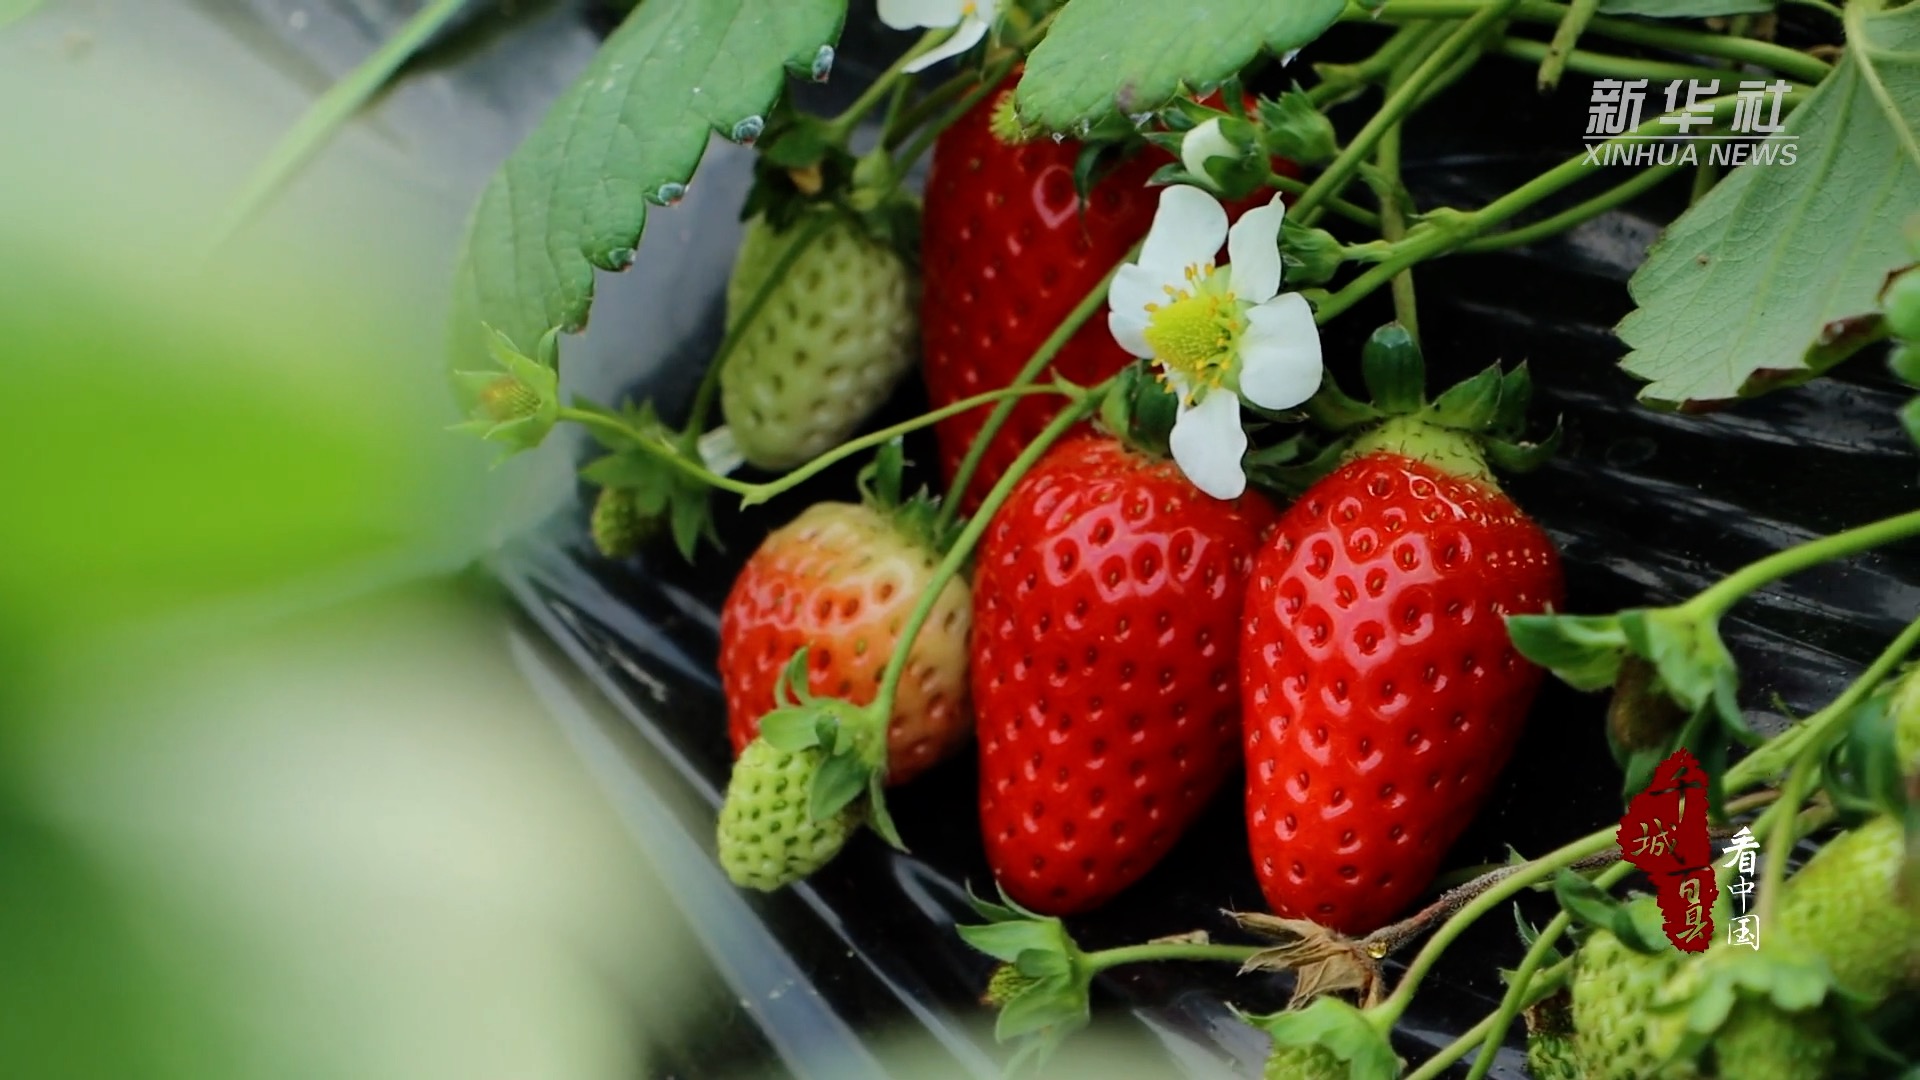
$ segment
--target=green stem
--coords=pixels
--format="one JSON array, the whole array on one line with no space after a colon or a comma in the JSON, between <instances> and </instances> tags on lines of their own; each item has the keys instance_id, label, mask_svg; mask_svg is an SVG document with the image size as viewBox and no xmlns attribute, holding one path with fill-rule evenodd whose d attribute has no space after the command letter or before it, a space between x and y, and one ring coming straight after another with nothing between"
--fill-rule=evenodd
<instances>
[{"instance_id":1,"label":"green stem","mask_svg":"<svg viewBox=\"0 0 1920 1080\"><path fill-rule=\"evenodd\" d=\"M1799 755L1803 747L1823 744L1829 733L1847 722L1860 702L1890 676L1916 647L1920 647L1920 619L1916 619L1903 630L1861 675L1836 699L1809 719L1770 740L1730 767L1724 782L1730 792L1771 778Z\"/></svg>"},{"instance_id":2,"label":"green stem","mask_svg":"<svg viewBox=\"0 0 1920 1080\"><path fill-rule=\"evenodd\" d=\"M1379 215L1342 198L1330 196L1323 205L1327 211L1341 216L1366 228L1377 231L1381 228L1381 219ZM1275 173L1269 175L1268 184L1275 189L1296 196L1303 194L1308 188L1308 184L1294 178Z\"/></svg>"},{"instance_id":3,"label":"green stem","mask_svg":"<svg viewBox=\"0 0 1920 1080\"><path fill-rule=\"evenodd\" d=\"M1383 180L1378 191L1382 238L1389 242L1397 242L1405 238L1406 230L1405 211L1401 201L1404 190L1401 179L1402 125L1396 124L1383 134L1378 145L1375 162ZM1394 275L1391 281L1392 296L1397 320L1417 345L1419 341L1417 299L1411 266ZM1397 89L1404 77L1410 77L1410 59L1390 77L1389 92Z\"/></svg>"},{"instance_id":4,"label":"green stem","mask_svg":"<svg viewBox=\"0 0 1920 1080\"><path fill-rule=\"evenodd\" d=\"M387 85L392 76L463 9L469 0L434 0L423 7L371 55L319 97L250 176L214 232L209 251L221 247L242 228L320 147Z\"/></svg>"},{"instance_id":5,"label":"green stem","mask_svg":"<svg viewBox=\"0 0 1920 1080\"><path fill-rule=\"evenodd\" d=\"M842 443L775 479L754 486L753 492L743 497L742 506L760 504L797 486L845 459L974 408L998 402L1011 402L1023 397L1042 395L1081 396L1082 391L1053 385L1037 386L1020 385L988 391Z\"/></svg>"},{"instance_id":6,"label":"green stem","mask_svg":"<svg viewBox=\"0 0 1920 1080\"><path fill-rule=\"evenodd\" d=\"M1779 800L1770 810L1775 817L1769 834L1756 911L1760 926L1764 929L1770 925L1769 916L1780 886L1784 883L1786 868L1792 848L1796 842L1799 808L1812 785L1821 755L1810 751L1819 750L1820 743L1810 743L1797 755Z\"/></svg>"},{"instance_id":7,"label":"green stem","mask_svg":"<svg viewBox=\"0 0 1920 1080\"><path fill-rule=\"evenodd\" d=\"M901 82L901 76L906 65L950 36L951 30L947 28L934 28L925 32L916 44L896 58L848 108L828 123L827 128L835 139L843 139L880 100L893 91L896 82Z\"/></svg>"},{"instance_id":8,"label":"green stem","mask_svg":"<svg viewBox=\"0 0 1920 1080\"><path fill-rule=\"evenodd\" d=\"M1493 1063L1498 1050L1512 1022L1523 1006L1535 974L1553 952L1559 938L1570 926L1571 916L1562 910L1541 930L1512 977L1491 1025L1486 1030L1467 1080L1483 1080ZM1622 860L1594 877L1594 884L1603 890L1611 888L1635 870L1631 863Z\"/></svg>"},{"instance_id":9,"label":"green stem","mask_svg":"<svg viewBox=\"0 0 1920 1080\"><path fill-rule=\"evenodd\" d=\"M1489 1014L1406 1076L1405 1080L1438 1080L1452 1064L1481 1043L1490 1030L1495 1030L1496 1015ZM1520 1007L1529 1006L1550 995L1570 976L1572 964L1571 959L1565 959L1548 968L1532 980L1532 987Z\"/></svg>"},{"instance_id":10,"label":"green stem","mask_svg":"<svg viewBox=\"0 0 1920 1080\"><path fill-rule=\"evenodd\" d=\"M1445 30L1441 27L1423 22L1411 22L1399 27L1372 55L1356 63L1317 65L1322 80L1306 92L1315 106L1323 110L1337 99L1384 80L1406 58L1423 44Z\"/></svg>"},{"instance_id":11,"label":"green stem","mask_svg":"<svg viewBox=\"0 0 1920 1080\"><path fill-rule=\"evenodd\" d=\"M1602 17L1590 21L1586 32L1619 41L1662 48L1695 55L1714 56L1768 68L1804 82L1818 82L1831 71L1831 65L1805 53L1768 42L1628 20ZM1482 11L1497 0L1393 0L1382 11L1370 12L1356 1L1348 4L1341 19L1362 22L1399 22L1423 19L1466 17ZM1533 23L1558 24L1566 17L1570 5L1543 0L1524 0L1511 10L1512 18Z\"/></svg>"},{"instance_id":12,"label":"green stem","mask_svg":"<svg viewBox=\"0 0 1920 1080\"><path fill-rule=\"evenodd\" d=\"M1580 37L1597 12L1599 0L1572 0L1565 15L1560 20L1549 45L1544 49L1537 78L1538 86L1543 90L1555 89L1566 68Z\"/></svg>"},{"instance_id":13,"label":"green stem","mask_svg":"<svg viewBox=\"0 0 1920 1080\"><path fill-rule=\"evenodd\" d=\"M1660 117L1655 117L1576 158L1571 158L1476 211L1435 210L1402 241L1394 245L1378 264L1323 301L1316 310L1316 321L1322 325L1360 301L1402 269L1421 260L1457 248L1537 202L1603 168L1604 148L1617 143L1626 143L1658 131ZM1711 107L1711 118L1717 122L1731 112L1736 98L1729 94L1701 104Z\"/></svg>"},{"instance_id":14,"label":"green stem","mask_svg":"<svg viewBox=\"0 0 1920 1080\"><path fill-rule=\"evenodd\" d=\"M1527 244L1558 234L1629 201L1667 179L1684 167L1681 162L1643 169L1632 178L1571 208L1535 222L1493 235L1484 236L1461 245L1458 250L1465 253L1481 253Z\"/></svg>"},{"instance_id":15,"label":"green stem","mask_svg":"<svg viewBox=\"0 0 1920 1080\"><path fill-rule=\"evenodd\" d=\"M1089 974L1098 973L1123 964L1168 961L1212 961L1242 963L1261 952L1263 947L1188 943L1147 943L1109 949L1086 954L1082 958Z\"/></svg>"},{"instance_id":16,"label":"green stem","mask_svg":"<svg viewBox=\"0 0 1920 1080\"><path fill-rule=\"evenodd\" d=\"M1647 79L1654 82L1669 82L1679 80L1724 80L1728 74L1725 70L1579 50L1571 50L1559 59L1561 67L1585 74L1622 78ZM1549 46L1529 39L1507 37L1490 50L1500 55L1527 62L1544 62L1549 55Z\"/></svg>"},{"instance_id":17,"label":"green stem","mask_svg":"<svg viewBox=\"0 0 1920 1080\"><path fill-rule=\"evenodd\" d=\"M703 434L720 387L720 377L725 364L776 291L784 285L791 269L805 253L834 223L833 211L826 211L808 215L797 234L769 269L759 286L738 313L729 313L730 324L698 387L685 431L689 447Z\"/></svg>"},{"instance_id":18,"label":"green stem","mask_svg":"<svg viewBox=\"0 0 1920 1080\"><path fill-rule=\"evenodd\" d=\"M1493 0L1456 29L1418 64L1401 84L1390 92L1380 109L1299 198L1289 212L1304 221L1320 203L1339 192L1367 157L1372 154L1380 139L1414 108L1428 83L1435 79L1517 4L1520 0Z\"/></svg>"},{"instance_id":19,"label":"green stem","mask_svg":"<svg viewBox=\"0 0 1920 1080\"><path fill-rule=\"evenodd\" d=\"M1753 592L1777 580L1821 564L1920 534L1920 510L1900 515L1789 548L1740 569L1683 604L1682 609L1702 619L1715 619Z\"/></svg>"},{"instance_id":20,"label":"green stem","mask_svg":"<svg viewBox=\"0 0 1920 1080\"><path fill-rule=\"evenodd\" d=\"M589 410L572 407L561 407L557 417L591 428L596 428L614 435L638 449L669 464L682 473L709 486L743 495L752 494L759 486L714 473L675 449L643 433L615 417Z\"/></svg>"},{"instance_id":21,"label":"green stem","mask_svg":"<svg viewBox=\"0 0 1920 1080\"><path fill-rule=\"evenodd\" d=\"M933 123L925 125L915 134L914 138L895 158L895 176L903 178L908 168L929 150L942 132L970 111L981 101L997 90L998 77L980 82L978 86L964 96Z\"/></svg>"},{"instance_id":22,"label":"green stem","mask_svg":"<svg viewBox=\"0 0 1920 1080\"><path fill-rule=\"evenodd\" d=\"M1058 438L1097 407L1105 393L1107 384L1090 389L1056 416L1020 454L987 495L979 511L967 523L932 574L915 607L903 627L872 704L867 707L867 714L883 726L891 716L899 685L909 661L911 649L945 587L966 564L994 514L1031 467Z\"/></svg>"},{"instance_id":23,"label":"green stem","mask_svg":"<svg viewBox=\"0 0 1920 1080\"><path fill-rule=\"evenodd\" d=\"M1386 1028L1397 1022L1411 1002L1418 987L1447 948L1475 921L1516 894L1561 868L1601 852L1615 844L1615 828L1609 827L1580 838L1528 864L1527 868L1502 880L1469 902L1438 928L1417 953L1390 996L1378 1006L1374 1014Z\"/></svg>"},{"instance_id":24,"label":"green stem","mask_svg":"<svg viewBox=\"0 0 1920 1080\"><path fill-rule=\"evenodd\" d=\"M1137 255L1140 245L1136 243L1076 305L1054 329L1015 376L1010 385L1016 387L1027 385L1037 379L1067 342L1104 305L1112 279L1118 270ZM935 536L943 534L956 518L965 492L970 484L988 447L1011 415L1016 403L1010 399L998 404L976 435L956 472L933 528Z\"/></svg>"}]
</instances>

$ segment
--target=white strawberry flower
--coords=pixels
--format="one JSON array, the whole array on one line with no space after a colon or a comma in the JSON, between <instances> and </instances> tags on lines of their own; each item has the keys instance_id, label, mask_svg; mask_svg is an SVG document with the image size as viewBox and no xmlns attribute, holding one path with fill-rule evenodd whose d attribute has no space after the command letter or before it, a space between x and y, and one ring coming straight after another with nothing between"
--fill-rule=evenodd
<instances>
[{"instance_id":1,"label":"white strawberry flower","mask_svg":"<svg viewBox=\"0 0 1920 1080\"><path fill-rule=\"evenodd\" d=\"M878 15L886 25L897 30L955 27L954 32L941 44L907 64L903 70L909 73L917 72L940 61L965 52L982 40L996 17L1002 0L878 0Z\"/></svg>"},{"instance_id":2,"label":"white strawberry flower","mask_svg":"<svg viewBox=\"0 0 1920 1080\"><path fill-rule=\"evenodd\" d=\"M1266 206L1247 211L1229 230L1226 211L1212 195L1197 187L1183 185L1166 188L1137 262L1121 266L1109 291L1109 328L1118 342L1134 355L1155 361L1180 403L1170 442L1174 460L1197 488L1218 499L1239 498L1248 484L1241 462L1249 442L1241 425L1241 398L1265 409L1286 409L1303 403L1318 390L1322 377L1321 343L1309 303L1297 293L1279 293L1283 269L1277 241L1286 208L1278 195ZM1214 259L1224 240L1230 265L1216 267Z\"/></svg>"}]
</instances>

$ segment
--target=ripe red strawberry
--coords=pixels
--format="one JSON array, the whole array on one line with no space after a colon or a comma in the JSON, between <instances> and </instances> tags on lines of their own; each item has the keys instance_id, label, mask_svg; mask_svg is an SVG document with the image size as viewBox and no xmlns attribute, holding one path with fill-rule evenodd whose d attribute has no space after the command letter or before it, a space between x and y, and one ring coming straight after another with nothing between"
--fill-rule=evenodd
<instances>
[{"instance_id":1,"label":"ripe red strawberry","mask_svg":"<svg viewBox=\"0 0 1920 1080\"><path fill-rule=\"evenodd\" d=\"M902 627L937 565L938 554L899 525L896 517L867 504L819 503L764 541L739 574L721 612L719 666L728 707L730 739L737 757L755 737L760 719L776 705L775 690L786 664L801 647L809 647L807 689L860 706L872 702ZM945 586L925 627L915 641L888 728L888 784L905 783L965 743L970 730L965 667L970 611L967 585L957 577Z\"/></svg>"},{"instance_id":2,"label":"ripe red strawberry","mask_svg":"<svg viewBox=\"0 0 1920 1080\"><path fill-rule=\"evenodd\" d=\"M1018 485L991 522L976 562L971 682L980 722L980 809L987 854L1002 889L1020 904L1051 915L1093 908L1131 883L1163 857L1238 762L1239 713L1235 687L1240 603L1250 559L1275 512L1258 495L1221 503L1196 491L1172 463L1146 457L1109 438L1082 435L1056 446Z\"/></svg>"},{"instance_id":3,"label":"ripe red strawberry","mask_svg":"<svg viewBox=\"0 0 1920 1080\"><path fill-rule=\"evenodd\" d=\"M992 117L999 99L1017 80L1010 76L1001 92L990 95L941 134L934 148L925 196L922 238L922 350L928 395L936 408L1009 384L1056 326L1150 228L1159 195L1146 181L1169 157L1158 151L1142 152L1115 167L1094 186L1084 206L1075 189L1074 172L1081 145L1044 138L1018 145L1003 143L992 131ZM1053 398L1032 397L1019 402L987 452L962 504L968 512L1062 406ZM1133 360L1114 340L1101 319L1084 325L1056 355L1051 369L1077 384L1092 385ZM936 429L943 477L950 482L992 408L983 406L942 422Z\"/></svg>"},{"instance_id":4,"label":"ripe red strawberry","mask_svg":"<svg viewBox=\"0 0 1920 1080\"><path fill-rule=\"evenodd\" d=\"M1524 395L1524 369L1503 381L1497 367L1429 407L1415 389L1409 415L1387 419L1356 442L1346 463L1311 487L1287 513L1256 559L1247 597L1241 644L1249 838L1257 876L1273 911L1353 934L1379 927L1419 895L1494 783L1517 741L1542 673L1513 649L1502 616L1562 606L1565 581L1552 541L1494 484L1473 431L1518 418L1521 410L1499 397ZM1412 344L1393 326L1403 360Z\"/></svg>"},{"instance_id":5,"label":"ripe red strawberry","mask_svg":"<svg viewBox=\"0 0 1920 1080\"><path fill-rule=\"evenodd\" d=\"M1043 137L1015 145L1002 141L994 132L994 112L1018 80L1017 73L941 134L934 148L925 197L921 248L922 282L921 332L925 382L935 409L1009 384L1057 326L1151 226L1161 191L1145 186L1156 170L1174 159L1167 152L1149 146L1102 174L1082 203L1073 179L1082 144ZM1020 400L985 454L961 506L971 513L991 485L1063 406L1050 396ZM1077 331L1057 353L1049 370L1084 386L1116 373L1134 359L1112 338L1103 320L1095 317ZM992 409L988 405L950 418L936 426L942 476L950 483ZM1266 201L1254 198L1226 204L1231 218ZM1299 171L1289 162L1276 162L1289 175Z\"/></svg>"}]
</instances>

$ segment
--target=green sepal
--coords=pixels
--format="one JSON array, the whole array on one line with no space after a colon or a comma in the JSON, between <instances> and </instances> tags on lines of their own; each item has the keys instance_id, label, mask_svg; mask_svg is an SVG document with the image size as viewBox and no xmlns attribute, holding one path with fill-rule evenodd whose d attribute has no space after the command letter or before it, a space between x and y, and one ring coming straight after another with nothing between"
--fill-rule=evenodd
<instances>
[{"instance_id":1,"label":"green sepal","mask_svg":"<svg viewBox=\"0 0 1920 1080\"><path fill-rule=\"evenodd\" d=\"M1363 349L1362 358L1363 378L1376 408L1386 415L1409 415L1420 411L1426 403L1424 362L1419 347L1406 329L1396 322L1384 325L1373 332Z\"/></svg>"},{"instance_id":2,"label":"green sepal","mask_svg":"<svg viewBox=\"0 0 1920 1080\"><path fill-rule=\"evenodd\" d=\"M1870 696L1853 710L1844 739L1831 750L1824 772L1826 792L1843 820L1851 824L1885 813L1906 819L1910 806L1905 764L1901 758L1889 694L1882 692Z\"/></svg>"},{"instance_id":3,"label":"green sepal","mask_svg":"<svg viewBox=\"0 0 1920 1080\"><path fill-rule=\"evenodd\" d=\"M1337 139L1332 125L1309 96L1296 87L1275 98L1262 98L1258 103L1256 114L1260 123L1260 141L1265 152L1304 165L1320 165L1331 161L1338 153Z\"/></svg>"},{"instance_id":4,"label":"green sepal","mask_svg":"<svg viewBox=\"0 0 1920 1080\"><path fill-rule=\"evenodd\" d=\"M1483 431L1493 424L1500 407L1504 378L1500 365L1496 364L1447 389L1420 415L1423 420L1442 427L1471 432Z\"/></svg>"},{"instance_id":5,"label":"green sepal","mask_svg":"<svg viewBox=\"0 0 1920 1080\"><path fill-rule=\"evenodd\" d=\"M1525 429L1527 408L1530 403L1533 389L1529 365L1526 361L1521 361L1503 375L1499 396L1499 405L1490 428L1491 435L1506 439L1516 438Z\"/></svg>"},{"instance_id":6,"label":"green sepal","mask_svg":"<svg viewBox=\"0 0 1920 1080\"><path fill-rule=\"evenodd\" d=\"M1386 1037L1366 1014L1351 1004L1334 997L1322 995L1303 1008L1260 1017L1245 1016L1246 1021L1267 1032L1275 1047L1319 1047L1348 1065L1351 1080L1389 1080L1400 1075L1401 1065Z\"/></svg>"},{"instance_id":7,"label":"green sepal","mask_svg":"<svg viewBox=\"0 0 1920 1080\"><path fill-rule=\"evenodd\" d=\"M1615 615L1598 616L1553 614L1509 615L1505 620L1511 642L1523 656L1550 671L1576 689L1591 691L1611 686L1616 682L1628 640Z\"/></svg>"},{"instance_id":8,"label":"green sepal","mask_svg":"<svg viewBox=\"0 0 1920 1080\"><path fill-rule=\"evenodd\" d=\"M760 718L758 736L777 749L787 752L796 752L820 746L818 718L815 711L804 706L787 706L774 709Z\"/></svg>"},{"instance_id":9,"label":"green sepal","mask_svg":"<svg viewBox=\"0 0 1920 1080\"><path fill-rule=\"evenodd\" d=\"M1680 732L1688 725L1689 713L1665 690L1652 663L1637 655L1629 654L1622 657L1608 710L1606 731L1609 747L1616 761L1627 773L1627 791L1640 791L1651 778L1652 770L1669 755Z\"/></svg>"},{"instance_id":10,"label":"green sepal","mask_svg":"<svg viewBox=\"0 0 1920 1080\"><path fill-rule=\"evenodd\" d=\"M1653 663L1661 683L1677 701L1695 711L1711 705L1732 732L1746 732L1746 725L1737 700L1738 670L1719 633L1717 618L1699 616L1681 606L1655 609L1635 609L1621 612L1617 618L1631 650Z\"/></svg>"},{"instance_id":11,"label":"green sepal","mask_svg":"<svg viewBox=\"0 0 1920 1080\"><path fill-rule=\"evenodd\" d=\"M1048 950L1067 955L1073 944L1059 919L1044 916L1032 917L1015 915L1006 919L985 924L961 926L956 928L962 940L978 951L1000 960L1015 963L1023 953L1034 950Z\"/></svg>"},{"instance_id":12,"label":"green sepal","mask_svg":"<svg viewBox=\"0 0 1920 1080\"><path fill-rule=\"evenodd\" d=\"M1594 928L1607 930L1625 946L1637 952L1650 955L1676 951L1664 935L1661 915L1656 905L1644 899L1624 903L1615 899L1587 878L1571 870L1563 869L1557 872L1553 880L1553 891L1561 907L1575 921Z\"/></svg>"},{"instance_id":13,"label":"green sepal","mask_svg":"<svg viewBox=\"0 0 1920 1080\"><path fill-rule=\"evenodd\" d=\"M1110 391L1102 398L1098 414L1101 427L1129 447L1155 457L1164 458L1170 456L1170 434L1178 412L1178 400L1146 361L1136 361L1118 373Z\"/></svg>"},{"instance_id":14,"label":"green sepal","mask_svg":"<svg viewBox=\"0 0 1920 1080\"><path fill-rule=\"evenodd\" d=\"M1560 420L1556 419L1555 426L1547 437L1537 442L1518 442L1495 438L1483 441L1483 451L1487 460L1501 470L1518 473L1530 472L1546 462L1557 452L1565 434Z\"/></svg>"},{"instance_id":15,"label":"green sepal","mask_svg":"<svg viewBox=\"0 0 1920 1080\"><path fill-rule=\"evenodd\" d=\"M1336 432L1345 432L1380 420L1384 414L1370 403L1355 399L1347 395L1330 376L1324 377L1320 387L1304 406L1309 419L1322 428Z\"/></svg>"},{"instance_id":16,"label":"green sepal","mask_svg":"<svg viewBox=\"0 0 1920 1080\"><path fill-rule=\"evenodd\" d=\"M838 814L868 790L873 768L853 752L830 753L823 761L814 776L809 791L809 816L816 821L826 820Z\"/></svg>"},{"instance_id":17,"label":"green sepal","mask_svg":"<svg viewBox=\"0 0 1920 1080\"><path fill-rule=\"evenodd\" d=\"M1333 277L1344 261L1344 247L1333 234L1323 229L1304 225L1291 220L1283 220L1280 237L1283 277L1291 289L1324 283Z\"/></svg>"},{"instance_id":18,"label":"green sepal","mask_svg":"<svg viewBox=\"0 0 1920 1080\"><path fill-rule=\"evenodd\" d=\"M897 509L901 504L903 477L906 464L902 439L895 438L877 448L873 458L859 472L856 483L864 502L871 507L884 513Z\"/></svg>"},{"instance_id":19,"label":"green sepal","mask_svg":"<svg viewBox=\"0 0 1920 1080\"><path fill-rule=\"evenodd\" d=\"M1018 973L1035 981L1002 1004L994 1030L997 1042L1019 1044L1008 1072L1044 1062L1065 1037L1090 1021L1090 974L1081 962L1082 955L1059 919L1029 912L1001 894L1002 904L985 901L968 891L971 904L989 923L957 927L958 934L974 949L1014 966Z\"/></svg>"}]
</instances>

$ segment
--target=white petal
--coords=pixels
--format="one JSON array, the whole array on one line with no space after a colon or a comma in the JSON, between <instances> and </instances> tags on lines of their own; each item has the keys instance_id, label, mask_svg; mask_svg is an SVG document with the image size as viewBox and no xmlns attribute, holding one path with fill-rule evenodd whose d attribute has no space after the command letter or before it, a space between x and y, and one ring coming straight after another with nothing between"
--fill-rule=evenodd
<instances>
[{"instance_id":1,"label":"white petal","mask_svg":"<svg viewBox=\"0 0 1920 1080\"><path fill-rule=\"evenodd\" d=\"M1232 142L1225 137L1221 130L1220 120L1216 117L1202 123L1187 133L1182 139L1180 152L1183 166L1188 172L1201 179L1212 181L1205 168L1205 163L1214 156L1237 157L1239 152Z\"/></svg>"},{"instance_id":2,"label":"white petal","mask_svg":"<svg viewBox=\"0 0 1920 1080\"><path fill-rule=\"evenodd\" d=\"M878 0L878 14L882 22L893 29L900 30L954 26L962 20L965 6L962 0Z\"/></svg>"},{"instance_id":3,"label":"white petal","mask_svg":"<svg viewBox=\"0 0 1920 1080\"><path fill-rule=\"evenodd\" d=\"M1144 317L1114 311L1109 314L1108 323L1111 334L1122 348L1137 357L1149 359L1153 358L1153 350L1144 337L1144 332L1148 324Z\"/></svg>"},{"instance_id":4,"label":"white petal","mask_svg":"<svg viewBox=\"0 0 1920 1080\"><path fill-rule=\"evenodd\" d=\"M1244 493L1247 483L1241 462L1249 443L1241 423L1238 397L1224 389L1215 389L1195 407L1180 409L1170 436L1170 445L1174 459L1188 479L1203 492L1217 499L1235 499Z\"/></svg>"},{"instance_id":5,"label":"white petal","mask_svg":"<svg viewBox=\"0 0 1920 1080\"><path fill-rule=\"evenodd\" d=\"M1174 185L1164 190L1140 257L1140 265L1178 274L1190 265L1212 266L1227 233L1227 214L1219 202L1205 190L1189 185Z\"/></svg>"},{"instance_id":6,"label":"white petal","mask_svg":"<svg viewBox=\"0 0 1920 1080\"><path fill-rule=\"evenodd\" d=\"M1117 272L1109 289L1109 310L1116 314L1144 319L1148 317L1146 307L1150 304L1165 304L1169 299L1164 286L1185 287L1186 283L1180 266L1152 267L1129 263L1122 266Z\"/></svg>"},{"instance_id":7,"label":"white petal","mask_svg":"<svg viewBox=\"0 0 1920 1080\"><path fill-rule=\"evenodd\" d=\"M903 69L907 73L918 72L940 61L966 52L979 42L987 33L989 23L976 17L969 17L960 23L953 33L945 42L907 64Z\"/></svg>"},{"instance_id":8,"label":"white petal","mask_svg":"<svg viewBox=\"0 0 1920 1080\"><path fill-rule=\"evenodd\" d=\"M1277 294L1282 278L1282 265L1278 244L1278 238L1285 210L1281 197L1277 195L1268 205L1248 211L1232 226L1227 240L1232 274L1232 282L1237 299L1254 304L1265 303Z\"/></svg>"},{"instance_id":9,"label":"white petal","mask_svg":"<svg viewBox=\"0 0 1920 1080\"><path fill-rule=\"evenodd\" d=\"M1323 372L1321 342L1309 303L1297 293L1285 293L1247 312L1248 328L1240 335L1236 350L1240 364L1238 380L1241 393L1251 402L1268 409L1288 409L1309 399L1319 389Z\"/></svg>"}]
</instances>

